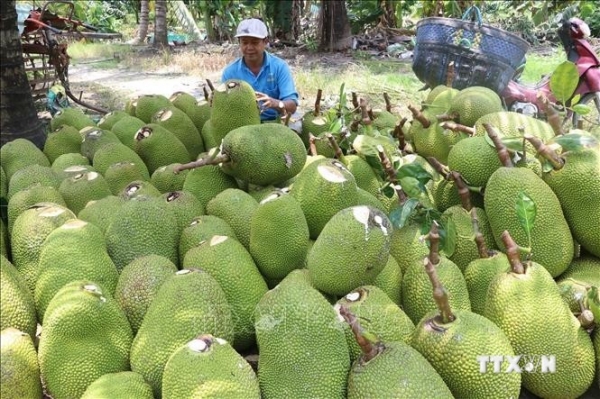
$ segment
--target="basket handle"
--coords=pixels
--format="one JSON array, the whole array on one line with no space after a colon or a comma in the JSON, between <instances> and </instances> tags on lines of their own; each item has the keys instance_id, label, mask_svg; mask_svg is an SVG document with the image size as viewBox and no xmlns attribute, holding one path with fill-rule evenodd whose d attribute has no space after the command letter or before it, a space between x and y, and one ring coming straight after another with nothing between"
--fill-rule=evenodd
<instances>
[{"instance_id":1,"label":"basket handle","mask_svg":"<svg viewBox=\"0 0 600 399\"><path fill-rule=\"evenodd\" d=\"M470 6L464 13L462 16L462 20L471 19L478 23L478 26L481 27L482 23L482 17L481 12L478 7L474 6Z\"/></svg>"}]
</instances>

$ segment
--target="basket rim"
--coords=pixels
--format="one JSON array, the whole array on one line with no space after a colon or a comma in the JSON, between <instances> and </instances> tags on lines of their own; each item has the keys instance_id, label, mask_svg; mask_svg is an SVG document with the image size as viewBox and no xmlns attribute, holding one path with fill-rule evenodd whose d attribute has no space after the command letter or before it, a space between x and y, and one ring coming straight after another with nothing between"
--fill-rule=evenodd
<instances>
[{"instance_id":1,"label":"basket rim","mask_svg":"<svg viewBox=\"0 0 600 399\"><path fill-rule=\"evenodd\" d=\"M515 34L493 26L484 23L480 25L477 23L472 21L453 18L439 17L427 17L417 22L416 27L416 31L420 27L426 24L435 24L435 23L464 29L466 27L473 28L470 30L478 30L484 33L488 33L492 32L496 34L496 36L502 36L520 44L526 49L529 49L530 45L527 41Z\"/></svg>"}]
</instances>

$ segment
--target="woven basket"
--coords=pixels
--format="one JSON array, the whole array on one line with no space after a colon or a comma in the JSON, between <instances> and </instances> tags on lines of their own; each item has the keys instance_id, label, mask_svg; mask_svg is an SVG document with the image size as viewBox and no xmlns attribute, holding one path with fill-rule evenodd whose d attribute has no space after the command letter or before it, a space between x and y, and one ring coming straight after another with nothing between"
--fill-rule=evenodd
<instances>
[{"instance_id":1,"label":"woven basket","mask_svg":"<svg viewBox=\"0 0 600 399\"><path fill-rule=\"evenodd\" d=\"M417 23L415 48L413 54L412 69L418 78L432 88L441 84L449 84L448 73L449 65L453 63L452 87L460 90L470 86L485 86L499 93L505 88L517 69L523 64L529 45L526 41L511 33L481 23L481 15L477 7L472 7L465 12L462 19L454 19L437 17L425 18ZM476 15L477 23L465 19L472 14Z\"/></svg>"}]
</instances>

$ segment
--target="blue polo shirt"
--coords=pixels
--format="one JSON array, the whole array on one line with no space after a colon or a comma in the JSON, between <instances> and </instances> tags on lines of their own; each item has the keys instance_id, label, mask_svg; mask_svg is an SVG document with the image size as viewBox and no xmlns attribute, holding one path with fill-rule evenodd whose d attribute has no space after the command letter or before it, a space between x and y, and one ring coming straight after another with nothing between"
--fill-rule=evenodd
<instances>
[{"instance_id":1,"label":"blue polo shirt","mask_svg":"<svg viewBox=\"0 0 600 399\"><path fill-rule=\"evenodd\" d=\"M290 69L286 62L280 58L265 51L264 56L263 65L258 75L254 75L245 63L241 57L229 64L224 70L222 75L221 82L224 82L230 79L244 80L252 86L255 91L261 92L272 98L280 100L294 100L298 106L298 97ZM261 121L276 119L279 114L275 109L267 109L261 113Z\"/></svg>"}]
</instances>

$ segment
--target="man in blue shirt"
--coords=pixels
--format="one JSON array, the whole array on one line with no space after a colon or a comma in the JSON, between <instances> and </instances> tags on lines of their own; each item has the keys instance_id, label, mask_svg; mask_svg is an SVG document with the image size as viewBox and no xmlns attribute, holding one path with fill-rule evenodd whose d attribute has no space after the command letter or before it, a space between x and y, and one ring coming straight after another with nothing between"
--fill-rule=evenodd
<instances>
[{"instance_id":1,"label":"man in blue shirt","mask_svg":"<svg viewBox=\"0 0 600 399\"><path fill-rule=\"evenodd\" d=\"M261 112L261 121L273 120L295 112L298 104L298 96L289 66L284 60L266 51L268 32L266 25L260 19L246 19L239 24L236 36L239 40L242 56L228 65L223 71L221 81L232 79L244 80L252 86L256 92Z\"/></svg>"}]
</instances>

